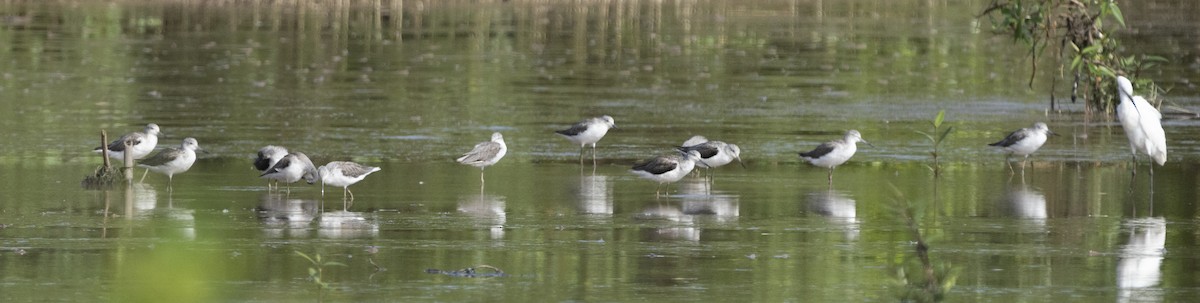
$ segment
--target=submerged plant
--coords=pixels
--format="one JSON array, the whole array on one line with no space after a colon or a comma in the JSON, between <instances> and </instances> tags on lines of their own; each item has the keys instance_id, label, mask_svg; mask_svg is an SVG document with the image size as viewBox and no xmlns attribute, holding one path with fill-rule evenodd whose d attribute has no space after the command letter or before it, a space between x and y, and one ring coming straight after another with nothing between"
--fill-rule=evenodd
<instances>
[{"instance_id":1,"label":"submerged plant","mask_svg":"<svg viewBox=\"0 0 1200 303\"><path fill-rule=\"evenodd\" d=\"M904 259L893 265L894 274L897 282L902 287L896 295L899 300L906 302L939 302L945 299L945 296L956 283L958 269L947 262L935 262L930 256L930 247L922 234L918 221L921 213L917 206L911 204L899 189L889 182L889 187L892 191L896 203L895 212L902 219L912 238L914 245L913 255Z\"/></svg>"},{"instance_id":2,"label":"submerged plant","mask_svg":"<svg viewBox=\"0 0 1200 303\"><path fill-rule=\"evenodd\" d=\"M346 266L345 264L331 261L323 261L321 254L316 254L312 257L300 251L295 251L296 254L310 262L311 267L308 268L309 278L312 281L321 289L325 289L330 288L328 283L323 278L323 274L325 266Z\"/></svg>"},{"instance_id":3,"label":"submerged plant","mask_svg":"<svg viewBox=\"0 0 1200 303\"><path fill-rule=\"evenodd\" d=\"M950 126L942 130L941 127L944 121L945 113L945 109L939 111L935 118L930 121L932 126L932 132L928 133L920 131L916 132L925 136L930 142L932 146L931 154L933 162L929 167L933 172L936 179L940 175L939 154L940 156L939 147L941 145L952 131L954 127Z\"/></svg>"}]
</instances>

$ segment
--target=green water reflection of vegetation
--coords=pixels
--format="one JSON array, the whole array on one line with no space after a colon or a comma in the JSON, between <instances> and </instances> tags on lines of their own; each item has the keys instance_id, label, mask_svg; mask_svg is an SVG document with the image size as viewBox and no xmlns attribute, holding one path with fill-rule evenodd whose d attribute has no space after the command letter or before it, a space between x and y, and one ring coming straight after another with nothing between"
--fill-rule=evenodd
<instances>
[{"instance_id":1,"label":"green water reflection of vegetation","mask_svg":"<svg viewBox=\"0 0 1200 303\"><path fill-rule=\"evenodd\" d=\"M1081 142L1053 141L1023 176L1010 176L999 155L979 151L1005 131L996 121L1022 126L1044 117L1040 92L1024 90L1027 72L1011 46L983 33L973 15L987 1L590 1L565 3L514 1L373 1L263 2L152 1L78 2L10 1L0 3L0 48L0 97L12 110L0 111L0 154L0 269L0 291L13 300L208 301L534 301L635 301L696 299L751 301L890 301L900 291L891 267L912 256L912 237L890 206L893 196L879 185L891 183L921 207L918 222L936 257L961 270L948 298L982 302L1047 301L1069 298L1108 302L1121 297L1114 272L1129 234L1126 218L1160 216L1171 222L1159 283L1147 289L1164 302L1193 298L1190 252L1195 252L1195 156L1185 152L1158 172L1153 205L1145 179L1130 181L1126 168L1102 159L1124 157L1124 139L1105 126L1082 125ZM169 194L155 178L126 192L79 191L74 184L98 162L88 151L99 127L118 134L150 121L164 125L165 144L194 135L214 152L175 180L175 191ZM354 188L358 199L349 212L321 212L315 190L300 186L292 197L265 193L246 160L260 145L277 142L308 151L319 162L349 159L385 168ZM691 132L726 138L748 149L748 169L719 170L714 195L683 195L655 201L652 185L626 173L626 163L691 136ZM833 189L826 186L823 170L800 165L794 152L840 131L855 124L879 149L866 150L839 171ZM548 132L564 123L600 113L617 116L620 129L602 142L600 167L593 177L572 164L575 150ZM477 194L478 171L447 160L493 131L504 131L515 152L488 172L487 192ZM958 132L944 147L943 183L935 183L924 165L928 150L914 130L924 130L930 113L945 106ZM423 273L427 268L461 268L480 264L497 265L513 276L494 279L467 279ZM314 292L309 261L295 255L296 250L344 264L321 272L331 289ZM1012 197L1031 197L1042 206L1028 215ZM1180 66L1156 76L1185 79L1196 76ZM1072 118L1058 118L1062 126L1078 126ZM1186 129L1168 133L1187 141Z\"/></svg>"}]
</instances>

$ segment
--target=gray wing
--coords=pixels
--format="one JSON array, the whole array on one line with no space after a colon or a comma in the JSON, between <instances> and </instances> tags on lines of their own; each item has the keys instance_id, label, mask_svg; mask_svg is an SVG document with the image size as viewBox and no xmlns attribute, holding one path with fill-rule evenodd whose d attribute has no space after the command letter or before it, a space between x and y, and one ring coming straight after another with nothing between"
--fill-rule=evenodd
<instances>
[{"instance_id":1,"label":"gray wing","mask_svg":"<svg viewBox=\"0 0 1200 303\"><path fill-rule=\"evenodd\" d=\"M488 141L477 144L472 150L456 160L457 162L465 164L487 161L496 156L502 148L501 144L493 141Z\"/></svg>"},{"instance_id":2,"label":"gray wing","mask_svg":"<svg viewBox=\"0 0 1200 303\"><path fill-rule=\"evenodd\" d=\"M367 166L353 162L342 162L339 166L342 172L342 174L348 177L355 178L371 173L379 169L380 168Z\"/></svg>"},{"instance_id":3,"label":"gray wing","mask_svg":"<svg viewBox=\"0 0 1200 303\"><path fill-rule=\"evenodd\" d=\"M633 170L645 171L654 174L661 174L675 169L678 165L677 161L674 160L667 157L655 157L632 167Z\"/></svg>"},{"instance_id":4,"label":"gray wing","mask_svg":"<svg viewBox=\"0 0 1200 303\"><path fill-rule=\"evenodd\" d=\"M686 153L689 151L698 151L702 159L707 159L712 157L716 155L719 151L717 145L710 142L707 142L695 145L676 148L680 151Z\"/></svg>"},{"instance_id":5,"label":"gray wing","mask_svg":"<svg viewBox=\"0 0 1200 303\"><path fill-rule=\"evenodd\" d=\"M264 171L270 168L271 163L270 162L273 155L280 153L286 156L287 152L286 148L270 145L259 149L259 150L253 164L256 169L260 171Z\"/></svg>"},{"instance_id":6,"label":"gray wing","mask_svg":"<svg viewBox=\"0 0 1200 303\"><path fill-rule=\"evenodd\" d=\"M159 166L170 162L182 156L184 151L179 148L172 147L163 150L155 154L149 158L142 160L138 165L151 166Z\"/></svg>"},{"instance_id":7,"label":"gray wing","mask_svg":"<svg viewBox=\"0 0 1200 303\"><path fill-rule=\"evenodd\" d=\"M135 132L126 134L115 140L111 142L108 146L108 150L113 151L119 152L123 152L125 148L124 142L128 140L133 140L132 145L136 145L140 144L144 136L141 132ZM93 150L101 150L101 147L98 147Z\"/></svg>"},{"instance_id":8,"label":"gray wing","mask_svg":"<svg viewBox=\"0 0 1200 303\"><path fill-rule=\"evenodd\" d=\"M256 169L260 171L265 171L270 168L270 157L264 154L265 153L261 150L257 152L257 156L253 164Z\"/></svg>"},{"instance_id":9,"label":"gray wing","mask_svg":"<svg viewBox=\"0 0 1200 303\"><path fill-rule=\"evenodd\" d=\"M563 130L555 130L556 133L568 136L574 136L586 131L589 127L588 121L584 121L575 124L571 127L567 129Z\"/></svg>"},{"instance_id":10,"label":"gray wing","mask_svg":"<svg viewBox=\"0 0 1200 303\"><path fill-rule=\"evenodd\" d=\"M291 165L292 160L295 157L285 157L279 161L273 166L263 172L260 176L264 176L284 170Z\"/></svg>"},{"instance_id":11,"label":"gray wing","mask_svg":"<svg viewBox=\"0 0 1200 303\"><path fill-rule=\"evenodd\" d=\"M1028 132L1026 132L1026 129L1021 129L1011 133L1002 140L994 143L989 144L989 146L1006 147L1011 146L1024 139L1028 136Z\"/></svg>"},{"instance_id":12,"label":"gray wing","mask_svg":"<svg viewBox=\"0 0 1200 303\"><path fill-rule=\"evenodd\" d=\"M807 158L814 158L812 159L820 158L825 155L830 153L835 149L835 145L829 142L820 145L812 151L800 153L799 156Z\"/></svg>"}]
</instances>

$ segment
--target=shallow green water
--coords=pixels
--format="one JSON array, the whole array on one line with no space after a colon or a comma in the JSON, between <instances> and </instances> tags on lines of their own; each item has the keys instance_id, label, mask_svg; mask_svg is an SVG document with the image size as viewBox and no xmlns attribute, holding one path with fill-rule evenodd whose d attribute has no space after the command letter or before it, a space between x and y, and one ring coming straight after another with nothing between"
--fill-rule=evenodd
<instances>
[{"instance_id":1,"label":"shallow green water","mask_svg":"<svg viewBox=\"0 0 1200 303\"><path fill-rule=\"evenodd\" d=\"M54 3L0 2L0 100L8 107L0 115L0 291L7 301L318 301L684 301L895 301L906 288L895 275L897 266L914 258L913 238L897 211L902 200L914 205L934 262L956 272L950 301L1186 301L1200 293L1194 270L1197 259L1197 124L1184 118L1165 121L1171 160L1150 179L1144 159L1135 178L1130 177L1127 144L1120 126L1102 117L1083 118L1078 104L1067 104L1063 113L1047 111L1044 80L1027 89L1028 62L1008 39L989 35L987 22L971 18L987 1L774 1L534 3L523 1L489 3L369 1L344 5L164 2ZM164 128L160 148L194 136L208 152L168 190L164 176L107 192L80 189L78 185L101 161L90 152L101 128L118 135L152 122ZM1167 1L1124 7L1129 46L1177 61L1152 78L1173 85L1169 100L1183 109L1197 109L1196 37L1195 8ZM306 152L318 163L349 159L383 168L354 187L355 202L344 207L338 190L295 184L290 193L269 192L249 164L254 151L270 143ZM694 134L740 144L747 167L721 167L710 187L691 176L656 198L654 185L627 172L633 162L668 150ZM1010 174L1001 154L984 146L1038 120L1059 132L1034 158L1024 174ZM871 142L826 185L825 170L803 165L795 155L854 127ZM600 143L597 166L576 164L578 148L552 133L584 117L612 114L618 126ZM451 161L494 131L504 132L510 155L486 172L486 187L480 188L479 170ZM917 133L941 107L957 130L943 149L944 176L935 179L927 168L928 146ZM427 269L454 270L482 265L495 266L508 276L468 278L426 273ZM345 264L325 267L323 292L308 278L310 265L297 251Z\"/></svg>"}]
</instances>

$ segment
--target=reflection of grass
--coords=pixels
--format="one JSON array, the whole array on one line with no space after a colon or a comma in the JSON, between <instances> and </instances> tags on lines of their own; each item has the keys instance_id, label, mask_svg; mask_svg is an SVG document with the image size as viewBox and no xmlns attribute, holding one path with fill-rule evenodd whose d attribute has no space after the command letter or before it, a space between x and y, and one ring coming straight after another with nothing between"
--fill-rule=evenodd
<instances>
[{"instance_id":1,"label":"reflection of grass","mask_svg":"<svg viewBox=\"0 0 1200 303\"><path fill-rule=\"evenodd\" d=\"M300 251L295 251L296 254L309 261L311 265L308 270L309 275L309 279L321 289L325 289L329 288L329 284L323 279L323 274L325 266L346 266L345 264L331 261L323 261L321 254L316 254L312 257Z\"/></svg>"},{"instance_id":2,"label":"reflection of grass","mask_svg":"<svg viewBox=\"0 0 1200 303\"><path fill-rule=\"evenodd\" d=\"M958 270L946 262L935 262L930 258L928 245L925 241L918 223L918 206L912 205L898 188L889 183L897 204L896 213L901 216L915 243L914 252L915 259L906 257L893 267L897 281L902 287L901 292L897 293L897 298L902 301L913 302L938 302L943 300L946 293L955 285Z\"/></svg>"}]
</instances>

